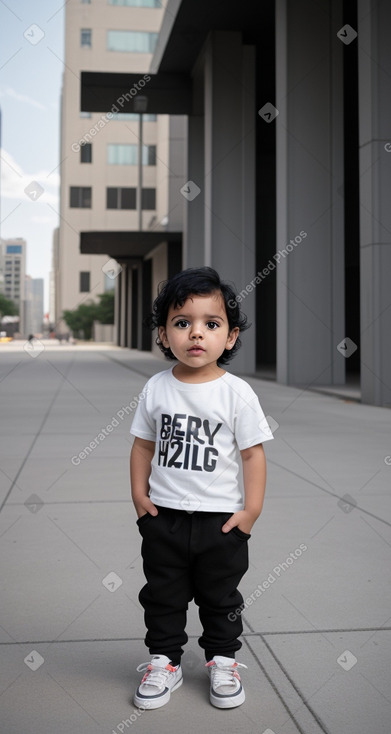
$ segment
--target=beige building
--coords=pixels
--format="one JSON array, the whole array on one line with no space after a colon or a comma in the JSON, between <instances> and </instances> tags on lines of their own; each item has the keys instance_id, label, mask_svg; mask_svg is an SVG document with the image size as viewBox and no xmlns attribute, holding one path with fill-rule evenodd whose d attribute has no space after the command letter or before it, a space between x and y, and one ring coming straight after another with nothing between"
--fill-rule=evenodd
<instances>
[{"instance_id":1,"label":"beige building","mask_svg":"<svg viewBox=\"0 0 391 734\"><path fill-rule=\"evenodd\" d=\"M103 245L102 254L81 254L81 243L99 233L114 234L145 231L155 232L181 228L183 206L179 190L183 183L182 169L184 128L183 118L170 119L167 115L150 114L142 91L148 87L148 71L155 47L163 13L159 2L152 0L93 0L89 2L70 0L65 7L65 69L63 79L61 123L61 216L59 232L54 238L53 277L55 295L52 300L57 331L68 331L67 327L61 320L63 309L72 309L107 290L118 286L116 273L120 271ZM131 71L137 75L137 82L130 88L124 85L108 108L96 113L80 112L80 80L82 72L99 72L103 70L109 73ZM122 112L126 102L131 97L143 112L141 125L139 112ZM175 189L176 203L169 203L170 192ZM129 284L135 285L137 278L129 271ZM176 166L171 165L174 155Z\"/></svg>"}]
</instances>

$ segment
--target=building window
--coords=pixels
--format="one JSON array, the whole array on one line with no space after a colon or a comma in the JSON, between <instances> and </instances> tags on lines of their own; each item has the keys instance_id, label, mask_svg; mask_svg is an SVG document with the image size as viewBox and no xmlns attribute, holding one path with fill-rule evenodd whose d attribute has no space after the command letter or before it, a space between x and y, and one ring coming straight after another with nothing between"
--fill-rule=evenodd
<instances>
[{"instance_id":1,"label":"building window","mask_svg":"<svg viewBox=\"0 0 391 734\"><path fill-rule=\"evenodd\" d=\"M138 157L138 146L135 144L108 144L107 149L107 163L115 165L137 165Z\"/></svg>"},{"instance_id":2,"label":"building window","mask_svg":"<svg viewBox=\"0 0 391 734\"><path fill-rule=\"evenodd\" d=\"M83 163L92 163L92 144L90 143L83 143L80 147L80 162Z\"/></svg>"},{"instance_id":3,"label":"building window","mask_svg":"<svg viewBox=\"0 0 391 734\"><path fill-rule=\"evenodd\" d=\"M80 277L80 292L89 292L90 290L90 272L81 272L79 273Z\"/></svg>"},{"instance_id":4,"label":"building window","mask_svg":"<svg viewBox=\"0 0 391 734\"><path fill-rule=\"evenodd\" d=\"M114 165L138 165L138 144L108 144L107 149L107 163ZM143 145L142 156L142 165L156 165L156 145Z\"/></svg>"},{"instance_id":5,"label":"building window","mask_svg":"<svg viewBox=\"0 0 391 734\"><path fill-rule=\"evenodd\" d=\"M70 186L70 208L91 208L92 196L92 187L78 187Z\"/></svg>"},{"instance_id":6,"label":"building window","mask_svg":"<svg viewBox=\"0 0 391 734\"><path fill-rule=\"evenodd\" d=\"M160 0L108 0L108 5L123 6L137 7L158 8L162 7Z\"/></svg>"},{"instance_id":7,"label":"building window","mask_svg":"<svg viewBox=\"0 0 391 734\"><path fill-rule=\"evenodd\" d=\"M112 118L110 119L121 121L138 121L140 116L138 113L112 113ZM153 113L143 113L143 122L155 122L157 119L157 115Z\"/></svg>"},{"instance_id":8,"label":"building window","mask_svg":"<svg viewBox=\"0 0 391 734\"><path fill-rule=\"evenodd\" d=\"M22 246L20 245L7 245L6 248L6 253L9 254L21 254L22 252Z\"/></svg>"},{"instance_id":9,"label":"building window","mask_svg":"<svg viewBox=\"0 0 391 734\"><path fill-rule=\"evenodd\" d=\"M156 189L152 188L142 188L142 210L156 210Z\"/></svg>"},{"instance_id":10,"label":"building window","mask_svg":"<svg viewBox=\"0 0 391 734\"><path fill-rule=\"evenodd\" d=\"M107 190L106 205L107 209L136 209L136 188L119 188L109 187Z\"/></svg>"},{"instance_id":11,"label":"building window","mask_svg":"<svg viewBox=\"0 0 391 734\"><path fill-rule=\"evenodd\" d=\"M91 47L92 45L92 30L90 29L81 29L81 47Z\"/></svg>"},{"instance_id":12,"label":"building window","mask_svg":"<svg viewBox=\"0 0 391 734\"><path fill-rule=\"evenodd\" d=\"M109 30L107 33L107 50L110 51L124 52L143 53L152 53L154 52L158 36L158 33L151 32L135 31Z\"/></svg>"},{"instance_id":13,"label":"building window","mask_svg":"<svg viewBox=\"0 0 391 734\"><path fill-rule=\"evenodd\" d=\"M115 288L115 280L114 278L110 278L107 274L105 274L104 281L104 292L113 291Z\"/></svg>"},{"instance_id":14,"label":"building window","mask_svg":"<svg viewBox=\"0 0 391 734\"><path fill-rule=\"evenodd\" d=\"M156 165L156 145L144 145L143 147L142 160L143 165Z\"/></svg>"},{"instance_id":15,"label":"building window","mask_svg":"<svg viewBox=\"0 0 391 734\"><path fill-rule=\"evenodd\" d=\"M91 112L81 111L80 110L79 117L83 119L84 118L88 119L92 117L92 116Z\"/></svg>"}]
</instances>

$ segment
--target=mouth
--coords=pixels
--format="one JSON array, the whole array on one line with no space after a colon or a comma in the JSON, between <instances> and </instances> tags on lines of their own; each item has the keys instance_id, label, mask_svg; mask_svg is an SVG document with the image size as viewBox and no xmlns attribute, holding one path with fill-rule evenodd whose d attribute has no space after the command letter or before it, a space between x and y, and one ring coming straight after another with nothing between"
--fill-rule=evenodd
<instances>
[{"instance_id":1,"label":"mouth","mask_svg":"<svg viewBox=\"0 0 391 734\"><path fill-rule=\"evenodd\" d=\"M200 354L204 352L205 351L204 348L198 345L196 346L194 346L188 349L188 353L195 354Z\"/></svg>"}]
</instances>

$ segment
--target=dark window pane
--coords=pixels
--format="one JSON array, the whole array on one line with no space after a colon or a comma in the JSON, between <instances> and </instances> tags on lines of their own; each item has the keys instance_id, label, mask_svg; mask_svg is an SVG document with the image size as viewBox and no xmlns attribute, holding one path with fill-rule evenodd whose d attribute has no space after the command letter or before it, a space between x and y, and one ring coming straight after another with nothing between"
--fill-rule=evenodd
<instances>
[{"instance_id":1,"label":"dark window pane","mask_svg":"<svg viewBox=\"0 0 391 734\"><path fill-rule=\"evenodd\" d=\"M92 33L91 29L81 29L81 47L91 47L92 43L91 41Z\"/></svg>"},{"instance_id":2,"label":"dark window pane","mask_svg":"<svg viewBox=\"0 0 391 734\"><path fill-rule=\"evenodd\" d=\"M142 158L142 164L145 165L156 165L156 146L154 145L143 145Z\"/></svg>"},{"instance_id":3,"label":"dark window pane","mask_svg":"<svg viewBox=\"0 0 391 734\"><path fill-rule=\"evenodd\" d=\"M136 209L136 188L120 188L121 198L121 204L120 209Z\"/></svg>"},{"instance_id":4,"label":"dark window pane","mask_svg":"<svg viewBox=\"0 0 391 734\"><path fill-rule=\"evenodd\" d=\"M92 163L92 144L90 143L86 143L80 146L80 162L83 163Z\"/></svg>"},{"instance_id":5,"label":"dark window pane","mask_svg":"<svg viewBox=\"0 0 391 734\"><path fill-rule=\"evenodd\" d=\"M80 292L89 292L90 290L90 272L80 272Z\"/></svg>"},{"instance_id":6,"label":"dark window pane","mask_svg":"<svg viewBox=\"0 0 391 734\"><path fill-rule=\"evenodd\" d=\"M81 207L84 208L91 208L92 191L91 187L81 187Z\"/></svg>"},{"instance_id":7,"label":"dark window pane","mask_svg":"<svg viewBox=\"0 0 391 734\"><path fill-rule=\"evenodd\" d=\"M118 190L119 189L110 187L111 188L107 188L106 205L107 209L117 209L118 207Z\"/></svg>"},{"instance_id":8,"label":"dark window pane","mask_svg":"<svg viewBox=\"0 0 391 734\"><path fill-rule=\"evenodd\" d=\"M70 207L75 208L91 208L92 191L91 187L70 187Z\"/></svg>"},{"instance_id":9,"label":"dark window pane","mask_svg":"<svg viewBox=\"0 0 391 734\"><path fill-rule=\"evenodd\" d=\"M154 145L149 145L148 148L148 165L156 165L156 146Z\"/></svg>"},{"instance_id":10,"label":"dark window pane","mask_svg":"<svg viewBox=\"0 0 391 734\"><path fill-rule=\"evenodd\" d=\"M75 187L71 186L70 189L70 207L79 207L79 187Z\"/></svg>"},{"instance_id":11,"label":"dark window pane","mask_svg":"<svg viewBox=\"0 0 391 734\"><path fill-rule=\"evenodd\" d=\"M153 188L142 188L142 210L152 210L156 209L156 190Z\"/></svg>"}]
</instances>

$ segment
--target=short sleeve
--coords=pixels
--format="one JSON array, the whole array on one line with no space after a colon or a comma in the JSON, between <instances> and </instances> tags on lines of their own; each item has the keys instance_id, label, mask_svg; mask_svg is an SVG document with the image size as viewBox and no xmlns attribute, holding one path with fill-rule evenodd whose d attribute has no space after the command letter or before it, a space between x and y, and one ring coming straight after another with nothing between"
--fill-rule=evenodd
<instances>
[{"instance_id":1,"label":"short sleeve","mask_svg":"<svg viewBox=\"0 0 391 734\"><path fill-rule=\"evenodd\" d=\"M268 441L273 439L273 435L258 399L257 395L251 390L252 395L250 394L245 397L241 397L238 402L235 424L235 436L238 447L241 451L254 445Z\"/></svg>"},{"instance_id":2,"label":"short sleeve","mask_svg":"<svg viewBox=\"0 0 391 734\"><path fill-rule=\"evenodd\" d=\"M134 416L130 429L130 433L135 436L147 440L156 442L156 425L149 409L150 405L151 390L149 388L149 381L145 386L139 397L139 401Z\"/></svg>"}]
</instances>

